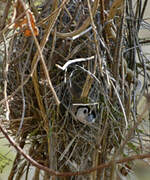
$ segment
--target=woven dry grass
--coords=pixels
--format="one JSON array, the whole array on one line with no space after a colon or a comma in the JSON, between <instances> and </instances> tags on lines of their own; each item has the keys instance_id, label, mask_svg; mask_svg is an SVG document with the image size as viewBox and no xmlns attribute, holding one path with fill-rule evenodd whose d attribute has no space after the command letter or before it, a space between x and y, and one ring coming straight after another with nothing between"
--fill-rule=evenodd
<instances>
[{"instance_id":1,"label":"woven dry grass","mask_svg":"<svg viewBox=\"0 0 150 180\"><path fill-rule=\"evenodd\" d=\"M90 168L106 162L113 157L127 133L128 128L135 117L135 111L137 103L134 99L136 97L138 78L139 71L146 73L143 59L136 64L135 57L135 53L140 51L140 46L135 50L136 45L140 43L138 37L138 30L140 27L140 23L134 20L140 18L140 13L133 17L130 2L123 2L120 0L106 2L97 0L93 1L75 1L48 1L43 4L30 4L30 7L35 15L39 29L39 34L37 37L48 73L49 77L47 78L40 54L32 36L27 38L19 30L17 34L14 33L9 42L8 57L4 56L6 61L4 72L6 72L6 65L9 64L7 79L7 88L5 90L8 97L11 97L6 105L6 111L10 110L9 121L4 121L5 125L11 136L13 136L22 148L28 147L28 154L35 160L43 165L58 171L63 172L69 171L72 172L86 170ZM95 111L96 115L96 119L95 123L89 124L84 124L77 120L76 115L77 106L86 105ZM22 160L18 152L9 178L13 178L16 173L19 180L26 169L27 162ZM75 179L95 179L100 176L110 177L113 170L107 169L107 170L96 172L90 175L78 177ZM75 81L81 91L79 95L71 91L70 86L70 81ZM78 60L83 57L84 61L71 63L64 71L60 68L67 62L74 59ZM59 105L53 93L55 92L60 104ZM35 178L39 178L39 172L36 171ZM49 79L52 83L53 91L50 86ZM140 54L138 54L140 59L144 57ZM89 60L85 59L94 56ZM108 9L106 14L104 9ZM138 3L136 9L138 12Z\"/></svg>"}]
</instances>

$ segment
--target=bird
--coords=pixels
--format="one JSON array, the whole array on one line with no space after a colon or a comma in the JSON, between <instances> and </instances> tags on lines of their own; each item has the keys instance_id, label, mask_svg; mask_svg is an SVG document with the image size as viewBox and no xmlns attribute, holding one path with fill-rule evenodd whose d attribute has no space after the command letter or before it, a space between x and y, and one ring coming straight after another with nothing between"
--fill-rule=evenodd
<instances>
[{"instance_id":1,"label":"bird","mask_svg":"<svg viewBox=\"0 0 150 180\"><path fill-rule=\"evenodd\" d=\"M92 123L94 123L96 118L95 112L94 111L90 111L90 108L87 106L83 107L79 107L77 108L76 117L79 121L85 124Z\"/></svg>"}]
</instances>

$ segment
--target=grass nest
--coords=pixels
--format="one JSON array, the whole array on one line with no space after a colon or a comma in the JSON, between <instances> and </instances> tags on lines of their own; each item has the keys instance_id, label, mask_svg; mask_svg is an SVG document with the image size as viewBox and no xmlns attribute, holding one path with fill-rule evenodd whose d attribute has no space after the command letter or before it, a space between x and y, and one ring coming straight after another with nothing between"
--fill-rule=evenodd
<instances>
[{"instance_id":1,"label":"grass nest","mask_svg":"<svg viewBox=\"0 0 150 180\"><path fill-rule=\"evenodd\" d=\"M120 1L115 1L104 4L97 0L93 1L68 1L68 3L48 1L42 4L37 3L28 5L35 15L39 30L39 35L36 37L39 43L44 61L46 66L43 65L39 51L33 37L26 37L20 29L9 41L9 54L10 61L7 76L7 94L10 98L8 104L10 112L9 117L10 121L5 121L6 126L11 136L15 137L21 148L27 147L29 155L36 161L48 167L61 172L72 172L86 170L105 162L113 156L114 149L119 149L122 138L124 137L131 118L131 109L137 105L132 103L132 98L126 101L132 91L132 86L136 87L137 82L137 69L135 69L135 51L125 51L134 46L134 39L138 34L132 34L132 21L125 18L130 13L125 11L124 4ZM96 117L95 123L83 123L75 116L79 107L87 107L95 113ZM22 160L16 165L15 163L10 174L12 178L15 174L14 169L20 168L22 175L24 171ZM64 69L60 68L67 62L71 63ZM21 157L17 154L15 162L18 162ZM58 106L54 92L59 100L60 104ZM46 67L50 79L47 78L45 71ZM44 40L48 31L52 33ZM129 1L126 8L131 10ZM104 5L108 13L106 17L104 9ZM52 83L53 91L50 86L49 79ZM97 176L93 174L93 178Z\"/></svg>"}]
</instances>

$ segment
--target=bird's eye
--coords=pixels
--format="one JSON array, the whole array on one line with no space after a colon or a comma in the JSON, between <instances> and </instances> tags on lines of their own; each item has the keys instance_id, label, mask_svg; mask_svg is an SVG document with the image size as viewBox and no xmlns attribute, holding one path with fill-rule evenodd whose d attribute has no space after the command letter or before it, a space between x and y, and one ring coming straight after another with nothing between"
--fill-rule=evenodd
<instances>
[{"instance_id":1,"label":"bird's eye","mask_svg":"<svg viewBox=\"0 0 150 180\"><path fill-rule=\"evenodd\" d=\"M86 114L88 110L86 109L84 109L83 113Z\"/></svg>"}]
</instances>

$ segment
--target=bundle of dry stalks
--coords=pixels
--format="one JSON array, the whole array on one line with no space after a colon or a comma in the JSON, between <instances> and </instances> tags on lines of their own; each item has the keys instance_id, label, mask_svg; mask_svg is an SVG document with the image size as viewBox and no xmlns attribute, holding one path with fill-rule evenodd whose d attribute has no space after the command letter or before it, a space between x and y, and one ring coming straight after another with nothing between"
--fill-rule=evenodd
<instances>
[{"instance_id":1,"label":"bundle of dry stalks","mask_svg":"<svg viewBox=\"0 0 150 180\"><path fill-rule=\"evenodd\" d=\"M137 102L141 97L137 99L138 86L139 82L138 78L141 74L145 79L149 78L146 66L147 61L141 53L141 45L138 36L147 1L137 1L134 5L132 1L113 0L89 0L83 1L69 0L45 0L45 2L38 1L31 1L24 3L20 0L18 0L24 10L25 22L20 21L23 16L18 16L13 23L27 23L28 31L17 24L18 29L13 30L8 28L8 23L5 19L1 28L1 44L4 44L4 67L3 71L4 77L4 98L1 102L5 105L8 117L3 122L10 135L14 137L21 148L27 148L29 156L39 163L51 169L61 172L70 172L83 171L124 155L125 146L129 141L121 147L128 133L128 128L137 121ZM23 161L18 151L9 179L15 177L21 178L23 174L30 166L25 159ZM94 123L82 123L76 118L76 114L78 107L87 107L96 113L96 119ZM75 179L97 179L97 177L109 177L113 178L114 174L113 164L111 168L104 169L84 176L76 176ZM12 7L11 1L6 4L5 14L7 18ZM25 8L28 7L35 17L35 24L32 24L31 16ZM38 168L35 172L34 179L38 179L40 175ZM34 27L36 25L39 30L39 35L35 34ZM147 85L145 80L142 91L143 94ZM138 53L139 63L135 58ZM51 175L45 174L45 178ZM133 137L135 131L131 134Z\"/></svg>"}]
</instances>

